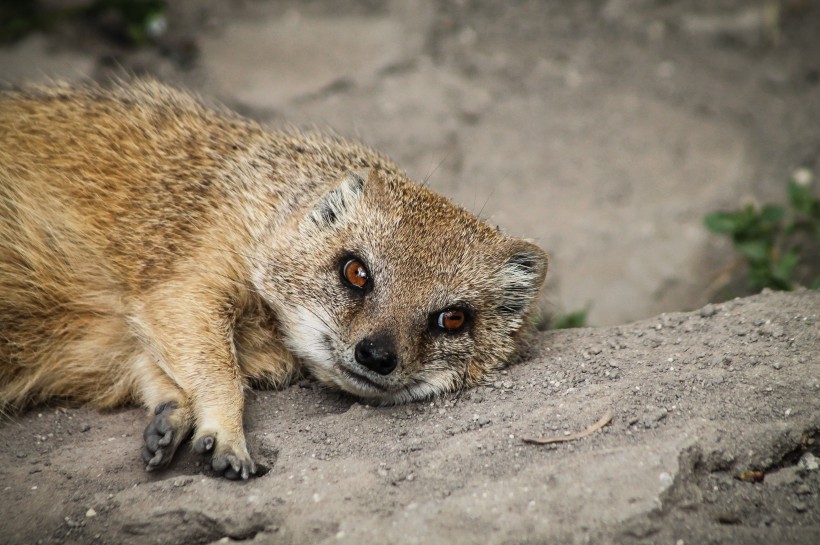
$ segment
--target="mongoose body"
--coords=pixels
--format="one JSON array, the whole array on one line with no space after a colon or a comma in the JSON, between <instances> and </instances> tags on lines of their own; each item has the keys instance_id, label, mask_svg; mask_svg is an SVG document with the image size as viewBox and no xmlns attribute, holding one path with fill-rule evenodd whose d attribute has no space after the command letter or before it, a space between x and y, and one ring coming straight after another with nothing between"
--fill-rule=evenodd
<instances>
[{"instance_id":1,"label":"mongoose body","mask_svg":"<svg viewBox=\"0 0 820 545\"><path fill-rule=\"evenodd\" d=\"M60 85L6 92L0 95L0 410L9 411L57 397L102 408L137 402L151 411L142 454L149 470L167 465L180 443L193 433L193 448L211 456L212 468L230 478L246 478L255 471L242 428L243 390L251 384L286 385L306 369L320 381L377 403L400 403L475 384L510 359L518 332L546 275L547 256L532 243L507 237L427 188L411 183L394 163L373 151L336 137L270 131L227 111L207 108L189 95L150 81L112 87Z\"/></svg>"}]
</instances>

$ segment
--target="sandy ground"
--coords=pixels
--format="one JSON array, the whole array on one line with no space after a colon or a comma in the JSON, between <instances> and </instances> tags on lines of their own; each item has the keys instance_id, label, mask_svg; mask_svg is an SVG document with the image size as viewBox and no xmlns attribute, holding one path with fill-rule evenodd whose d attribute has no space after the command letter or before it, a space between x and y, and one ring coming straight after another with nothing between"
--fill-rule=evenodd
<instances>
[{"instance_id":1,"label":"sandy ground","mask_svg":"<svg viewBox=\"0 0 820 545\"><path fill-rule=\"evenodd\" d=\"M547 306L570 309L591 305L591 323L612 327L540 334L531 358L500 376L493 386L423 404L376 410L306 382L283 391L251 393L246 428L255 456L270 471L246 484L224 482L202 472L198 458L188 453L163 474L144 474L138 455L145 415L138 408L106 413L46 406L0 424L0 543L205 543L222 540L267 543L819 543L820 539L820 436L819 294L767 295L721 303L687 314L657 314L699 308L713 298L714 273L732 261L728 247L702 228L702 214L746 200L783 200L786 178L799 166L820 173L820 8L811 0L787 0L774 26L762 1L677 1L625 0L561 2L387 1L174 2L160 47L125 51L83 27L67 27L0 50L0 79L12 82L53 77L106 79L121 73L147 74L194 89L267 124L330 127L375 146L400 161L410 174L518 236L532 237L553 255ZM585 439L548 447L523 444L521 436L565 435L593 424L608 410L613 423ZM740 472L763 470L763 483L741 481Z\"/></svg>"},{"instance_id":2,"label":"sandy ground","mask_svg":"<svg viewBox=\"0 0 820 545\"><path fill-rule=\"evenodd\" d=\"M4 543L184 544L243 541L258 543L442 543L611 543L816 544L820 535L820 362L820 292L768 294L705 307L697 312L669 314L623 326L541 333L533 359L509 368L494 384L423 404L386 408L370 408L307 381L280 392L253 392L247 408L246 431L252 449L265 474L242 484L204 474L197 456L187 452L162 474L144 473L138 454L146 415L138 408L104 414L80 409L40 408L0 428L0 481L4 486L0 511ZM612 423L583 440L543 446L522 443L523 436L560 436L586 428L611 410ZM745 470L763 471L763 482L745 482L737 477Z\"/></svg>"}]
</instances>

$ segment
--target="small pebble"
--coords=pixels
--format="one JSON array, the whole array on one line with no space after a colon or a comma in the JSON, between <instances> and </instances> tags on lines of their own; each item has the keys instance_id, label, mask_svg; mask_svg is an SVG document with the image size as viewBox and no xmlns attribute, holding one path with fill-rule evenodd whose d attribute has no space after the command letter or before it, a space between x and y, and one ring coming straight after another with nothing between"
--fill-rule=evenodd
<instances>
[{"instance_id":1,"label":"small pebble","mask_svg":"<svg viewBox=\"0 0 820 545\"><path fill-rule=\"evenodd\" d=\"M93 508L89 508L85 514L85 516L89 518L94 517L98 514L97 513Z\"/></svg>"},{"instance_id":2,"label":"small pebble","mask_svg":"<svg viewBox=\"0 0 820 545\"><path fill-rule=\"evenodd\" d=\"M818 462L818 458L814 456L811 452L806 452L801 458L798 463L798 466L803 469L810 471L814 471L820 469L820 462Z\"/></svg>"},{"instance_id":3,"label":"small pebble","mask_svg":"<svg viewBox=\"0 0 820 545\"><path fill-rule=\"evenodd\" d=\"M811 494L811 488L808 484L804 483L802 483L796 487L795 492L798 495L806 495Z\"/></svg>"},{"instance_id":4,"label":"small pebble","mask_svg":"<svg viewBox=\"0 0 820 545\"><path fill-rule=\"evenodd\" d=\"M713 316L718 312L714 305L710 304L705 305L700 311L700 317L707 318Z\"/></svg>"},{"instance_id":5,"label":"small pebble","mask_svg":"<svg viewBox=\"0 0 820 545\"><path fill-rule=\"evenodd\" d=\"M805 512L807 509L807 503L801 500L795 500L791 502L792 507L798 512Z\"/></svg>"},{"instance_id":6,"label":"small pebble","mask_svg":"<svg viewBox=\"0 0 820 545\"><path fill-rule=\"evenodd\" d=\"M659 422L664 419L668 415L668 411L664 408L652 408L644 415L643 419L643 423L644 427L648 428L652 427Z\"/></svg>"}]
</instances>

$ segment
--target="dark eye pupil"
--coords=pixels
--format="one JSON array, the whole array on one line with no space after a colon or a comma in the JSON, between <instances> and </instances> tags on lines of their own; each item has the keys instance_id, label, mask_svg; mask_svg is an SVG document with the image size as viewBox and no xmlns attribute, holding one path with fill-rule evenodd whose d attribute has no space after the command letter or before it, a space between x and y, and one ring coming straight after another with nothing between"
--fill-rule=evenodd
<instances>
[{"instance_id":1,"label":"dark eye pupil","mask_svg":"<svg viewBox=\"0 0 820 545\"><path fill-rule=\"evenodd\" d=\"M342 272L345 279L352 286L359 288L365 287L369 278L369 273L362 263L356 259L351 259L345 263Z\"/></svg>"},{"instance_id":2,"label":"dark eye pupil","mask_svg":"<svg viewBox=\"0 0 820 545\"><path fill-rule=\"evenodd\" d=\"M451 310L440 313L438 317L438 324L439 328L451 331L456 331L462 326L465 320L464 312L457 310Z\"/></svg>"}]
</instances>

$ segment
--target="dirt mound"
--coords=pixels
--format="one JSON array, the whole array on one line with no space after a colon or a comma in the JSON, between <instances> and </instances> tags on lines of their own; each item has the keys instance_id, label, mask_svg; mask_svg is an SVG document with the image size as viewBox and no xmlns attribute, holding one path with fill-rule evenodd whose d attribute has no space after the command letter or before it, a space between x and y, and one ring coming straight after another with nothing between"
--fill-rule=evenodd
<instances>
[{"instance_id":1,"label":"dirt mound","mask_svg":"<svg viewBox=\"0 0 820 545\"><path fill-rule=\"evenodd\" d=\"M245 483L228 482L204 473L197 457L187 451L163 474L144 473L138 454L145 417L138 408L105 414L80 409L42 408L1 424L0 479L4 487L0 516L5 543L197 543L241 541L264 543L607 543L816 543L820 532L820 470L820 361L819 292L810 291L794 294L766 294L616 327L546 332L537 341L533 358L508 369L491 385L422 404L374 409L307 381L280 392L252 392L248 403L246 428L250 445L265 474ZM615 415L611 424L584 439L546 446L524 444L523 436L564 436L587 427L608 411Z\"/></svg>"}]
</instances>

